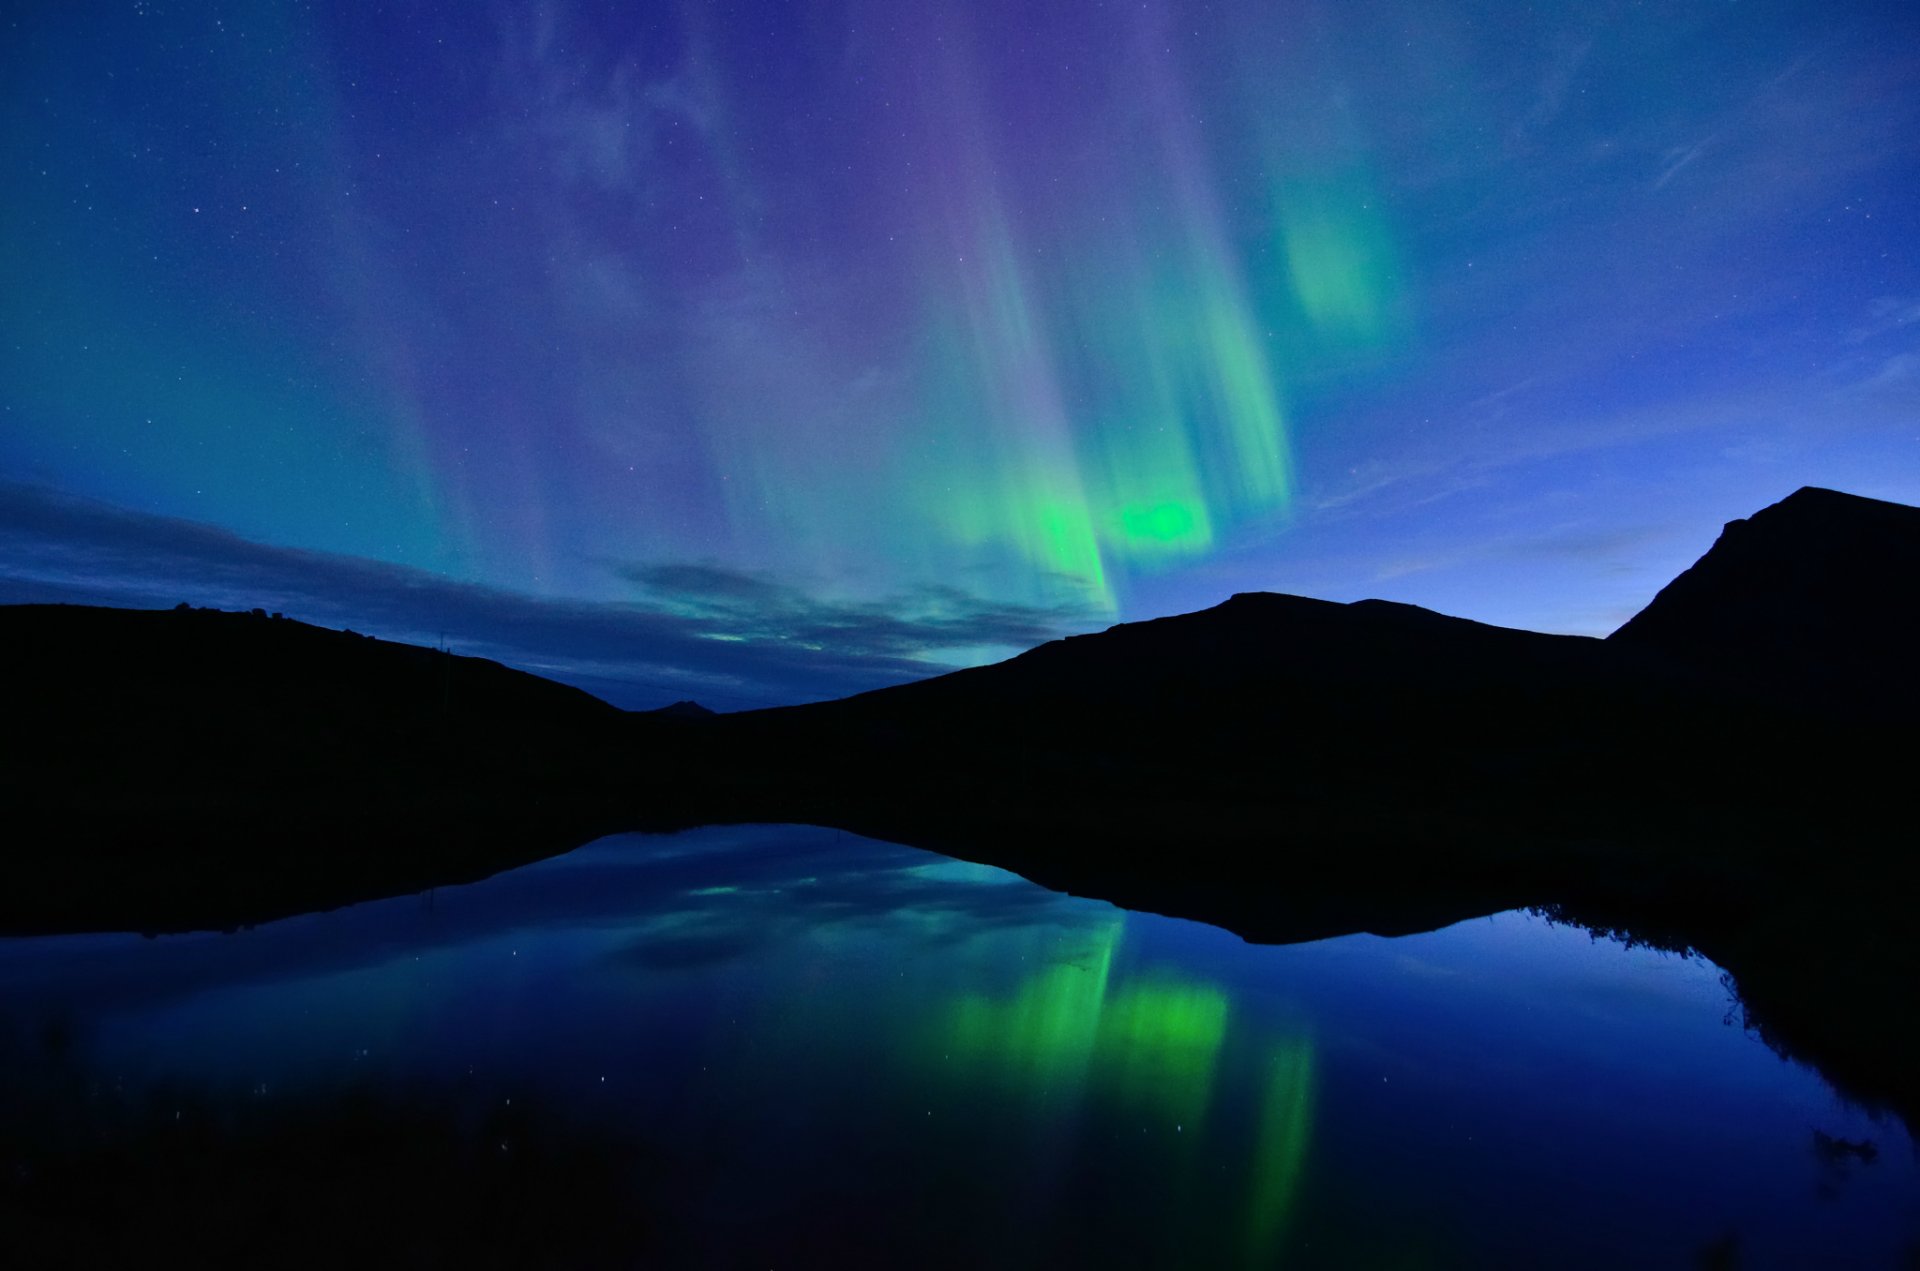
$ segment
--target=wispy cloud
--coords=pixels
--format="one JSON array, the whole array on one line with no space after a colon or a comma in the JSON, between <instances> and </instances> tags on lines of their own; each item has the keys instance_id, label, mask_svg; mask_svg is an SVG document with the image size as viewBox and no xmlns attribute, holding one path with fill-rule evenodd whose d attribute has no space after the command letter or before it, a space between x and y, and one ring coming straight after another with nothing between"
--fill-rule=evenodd
<instances>
[{"instance_id":1,"label":"wispy cloud","mask_svg":"<svg viewBox=\"0 0 1920 1271\"><path fill-rule=\"evenodd\" d=\"M559 179L568 185L631 194L644 182L652 158L654 122L647 86L639 82L630 65L594 66L581 56L579 33L569 31L560 7L548 5L510 16L503 24L503 58L498 87L503 98L521 105L507 130L508 139L536 149Z\"/></svg>"},{"instance_id":2,"label":"wispy cloud","mask_svg":"<svg viewBox=\"0 0 1920 1271\"><path fill-rule=\"evenodd\" d=\"M1415 574L1485 562L1562 561L1601 567L1619 573L1638 573L1641 549L1674 537L1682 527L1671 524L1651 524L1609 529L1573 527L1541 533L1518 534L1468 542L1449 550L1390 558L1374 569L1374 582L1385 582Z\"/></svg>"},{"instance_id":3,"label":"wispy cloud","mask_svg":"<svg viewBox=\"0 0 1920 1271\"><path fill-rule=\"evenodd\" d=\"M1920 298L1909 296L1881 296L1869 302L1866 315L1861 323L1846 334L1845 342L1849 344L1864 344L1894 332L1920 330Z\"/></svg>"},{"instance_id":4,"label":"wispy cloud","mask_svg":"<svg viewBox=\"0 0 1920 1271\"><path fill-rule=\"evenodd\" d=\"M1712 148L1717 140L1717 135L1709 135L1692 144L1670 148L1662 157L1662 169L1653 183L1653 190L1662 189L1682 171L1692 165Z\"/></svg>"},{"instance_id":5,"label":"wispy cloud","mask_svg":"<svg viewBox=\"0 0 1920 1271\"><path fill-rule=\"evenodd\" d=\"M1529 108L1509 131L1508 148L1518 151L1529 151L1537 145L1540 134L1547 130L1561 114L1572 89L1593 48L1594 40L1590 34L1567 42L1550 61L1541 77L1535 97Z\"/></svg>"},{"instance_id":6,"label":"wispy cloud","mask_svg":"<svg viewBox=\"0 0 1920 1271\"><path fill-rule=\"evenodd\" d=\"M831 698L931 675L988 651L1014 652L1092 622L1085 612L992 603L955 588L925 588L894 598L855 603L822 600L772 578L703 565L623 565L618 571L642 590L635 602L599 602L542 598L479 585L379 561L261 544L201 523L140 513L27 486L0 483L0 601L90 603L162 608L180 602L238 609L264 607L312 622L425 643L437 642L580 685L626 707L647 707L690 696L722 710Z\"/></svg>"},{"instance_id":7,"label":"wispy cloud","mask_svg":"<svg viewBox=\"0 0 1920 1271\"><path fill-rule=\"evenodd\" d=\"M985 648L1026 648L1045 641L1064 629L1083 628L1096 620L1093 608L1067 605L1044 607L995 603L948 586L923 586L873 602L826 601L767 576L706 565L630 565L618 571L662 609L711 626L710 635L736 639L774 639L871 658L917 658L949 651Z\"/></svg>"},{"instance_id":8,"label":"wispy cloud","mask_svg":"<svg viewBox=\"0 0 1920 1271\"><path fill-rule=\"evenodd\" d=\"M1678 444L1701 445L1717 434L1730 438L1726 445L1745 444L1759 421L1770 429L1783 420L1815 422L1824 430L1848 426L1822 404L1834 392L1785 379L1724 392L1706 392L1599 411L1543 393L1538 402L1522 397L1518 406L1498 392L1473 398L1449 420L1451 426L1389 454L1351 464L1346 470L1330 473L1303 491L1304 506L1322 517L1375 517L1399 513L1510 480L1514 471L1546 465L1587 454L1655 455ZM1847 380L1848 390L1859 394L1865 381L1883 376L1876 388L1897 385L1905 367L1897 357Z\"/></svg>"},{"instance_id":9,"label":"wispy cloud","mask_svg":"<svg viewBox=\"0 0 1920 1271\"><path fill-rule=\"evenodd\" d=\"M1908 392L1920 386L1920 352L1908 351L1895 354L1882 360L1875 370L1850 388L1851 392L1861 394L1877 394L1895 391Z\"/></svg>"}]
</instances>

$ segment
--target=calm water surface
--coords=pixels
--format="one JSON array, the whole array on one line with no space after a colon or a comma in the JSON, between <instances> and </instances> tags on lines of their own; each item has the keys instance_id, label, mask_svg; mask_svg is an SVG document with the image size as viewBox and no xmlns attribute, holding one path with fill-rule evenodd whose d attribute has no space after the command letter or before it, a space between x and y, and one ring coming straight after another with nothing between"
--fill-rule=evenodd
<instances>
[{"instance_id":1,"label":"calm water surface","mask_svg":"<svg viewBox=\"0 0 1920 1271\"><path fill-rule=\"evenodd\" d=\"M1909 1266L1920 1248L1920 1173L1905 1129L1847 1107L1810 1071L1781 1061L1744 1030L1713 964L1618 945L1517 912L1400 940L1357 936L1286 948L1249 945L1220 930L1050 893L1007 873L824 830L737 826L668 837L622 836L468 887L308 916L230 935L78 937L0 942L0 1014L16 1171L65 1134L150 1136L172 1114L238 1134L299 1109L370 1096L390 1107L434 1107L498 1153L564 1157L556 1138L603 1144L600 1208L568 1221L628 1218L658 1261L701 1265L1232 1266Z\"/></svg>"}]
</instances>

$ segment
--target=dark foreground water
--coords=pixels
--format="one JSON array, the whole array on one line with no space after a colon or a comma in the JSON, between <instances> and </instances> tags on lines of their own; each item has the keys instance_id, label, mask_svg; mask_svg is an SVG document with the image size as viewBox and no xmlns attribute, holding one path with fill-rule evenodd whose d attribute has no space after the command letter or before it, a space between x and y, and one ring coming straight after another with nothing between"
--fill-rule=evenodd
<instances>
[{"instance_id":1,"label":"dark foreground water","mask_svg":"<svg viewBox=\"0 0 1920 1271\"><path fill-rule=\"evenodd\" d=\"M823 830L754 826L611 840L482 883L219 935L73 937L0 942L0 1242L36 1259L118 1260L170 1248L256 1265L347 1256L412 1262L763 1266L1913 1266L1920 1257L1920 1177L1907 1131L1844 1106L1811 1071L1782 1062L1743 1029L1717 968L1510 913L1415 937L1256 947L1220 930L1049 893L1006 873Z\"/></svg>"}]
</instances>

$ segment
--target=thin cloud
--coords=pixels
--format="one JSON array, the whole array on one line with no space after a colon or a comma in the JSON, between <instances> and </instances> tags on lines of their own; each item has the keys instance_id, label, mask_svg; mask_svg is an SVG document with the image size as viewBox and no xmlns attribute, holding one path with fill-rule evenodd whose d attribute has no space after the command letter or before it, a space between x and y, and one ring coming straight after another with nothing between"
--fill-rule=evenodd
<instances>
[{"instance_id":1,"label":"thin cloud","mask_svg":"<svg viewBox=\"0 0 1920 1271\"><path fill-rule=\"evenodd\" d=\"M666 611L696 617L719 628L714 634L781 639L879 658L921 657L942 652L987 647L1027 648L1051 638L1064 629L1084 627L1097 619L1091 607L1075 605L1033 606L993 602L949 586L920 587L872 602L825 601L765 575L706 565L623 565L615 570Z\"/></svg>"},{"instance_id":2,"label":"thin cloud","mask_svg":"<svg viewBox=\"0 0 1920 1271\"><path fill-rule=\"evenodd\" d=\"M1594 38L1587 36L1567 44L1549 63L1541 79L1533 102L1525 114L1510 130L1508 144L1511 150L1524 153L1535 149L1539 138L1561 114L1569 95L1593 49Z\"/></svg>"},{"instance_id":3,"label":"thin cloud","mask_svg":"<svg viewBox=\"0 0 1920 1271\"><path fill-rule=\"evenodd\" d=\"M181 602L235 609L263 607L314 623L429 644L438 642L585 687L624 707L648 707L689 696L726 710L830 698L941 673L955 664L937 656L1003 648L1009 654L1086 624L1087 616L1072 609L999 605L951 588L929 588L889 600L854 604L823 601L771 579L702 565L626 566L646 594L631 603L538 598L374 560L260 544L203 523L139 513L29 486L0 483L0 601L88 603L162 608Z\"/></svg>"},{"instance_id":4,"label":"thin cloud","mask_svg":"<svg viewBox=\"0 0 1920 1271\"><path fill-rule=\"evenodd\" d=\"M1920 383L1920 352L1903 352L1886 358L1873 373L1853 387L1853 391L1859 393L1876 393L1908 389Z\"/></svg>"},{"instance_id":5,"label":"thin cloud","mask_svg":"<svg viewBox=\"0 0 1920 1271\"><path fill-rule=\"evenodd\" d=\"M1717 140L1717 135L1710 135L1688 146L1672 148L1665 153L1661 172L1651 186L1656 190L1662 189L1682 171L1693 164L1703 155L1709 151Z\"/></svg>"},{"instance_id":6,"label":"thin cloud","mask_svg":"<svg viewBox=\"0 0 1920 1271\"><path fill-rule=\"evenodd\" d=\"M1511 561L1567 561L1598 566L1622 574L1642 572L1634 557L1643 548L1669 539L1682 529L1676 524L1631 526L1613 530L1577 528L1546 534L1510 535L1466 542L1451 550L1390 559L1380 564L1373 573L1373 582L1386 582L1416 574L1488 562Z\"/></svg>"},{"instance_id":7,"label":"thin cloud","mask_svg":"<svg viewBox=\"0 0 1920 1271\"><path fill-rule=\"evenodd\" d=\"M1848 344L1863 344L1893 332L1920 328L1920 298L1908 296L1882 296L1870 302L1866 319L1861 325L1849 331L1843 340Z\"/></svg>"}]
</instances>

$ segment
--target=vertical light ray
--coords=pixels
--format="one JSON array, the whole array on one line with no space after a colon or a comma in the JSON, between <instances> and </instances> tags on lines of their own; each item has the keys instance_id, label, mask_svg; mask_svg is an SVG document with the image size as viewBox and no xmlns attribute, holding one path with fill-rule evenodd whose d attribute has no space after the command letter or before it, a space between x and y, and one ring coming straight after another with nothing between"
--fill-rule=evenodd
<instances>
[{"instance_id":1,"label":"vertical light ray","mask_svg":"<svg viewBox=\"0 0 1920 1271\"><path fill-rule=\"evenodd\" d=\"M1153 981L1131 986L1115 996L1101 1023L1101 1053L1115 1093L1127 1103L1153 1108L1161 1118L1197 1135L1211 1102L1218 1059L1228 1026L1229 1004L1225 993L1210 985L1169 981Z\"/></svg>"},{"instance_id":2,"label":"vertical light ray","mask_svg":"<svg viewBox=\"0 0 1920 1271\"><path fill-rule=\"evenodd\" d=\"M1117 920L1093 936L1080 959L1054 965L1026 979L1009 999L969 993L953 1002L946 1032L950 1053L959 1055L964 1064L1004 1078L1017 1089L1045 1092L1052 1099L1070 1098L1085 1084L1101 1035L1101 1019L1115 955L1125 922Z\"/></svg>"},{"instance_id":3,"label":"vertical light ray","mask_svg":"<svg viewBox=\"0 0 1920 1271\"><path fill-rule=\"evenodd\" d=\"M252 56L212 54L191 68L192 104L173 109L196 127L168 128L144 95L167 91L151 38L137 23L104 30L75 11L48 10L34 40L38 55L8 62L0 150L9 170L35 173L0 197L0 236L9 254L0 321L11 333L0 354L10 426L0 438L0 461L83 492L220 524L273 543L356 552L431 568L450 563L444 499L417 410L386 386L391 366L355 326L369 277L339 196L351 169L327 75L325 42L297 7L269 2L248 11ZM227 168L183 191L181 173L204 173L208 153L234 156ZM85 190L84 218L60 191ZM62 119L96 119L78 132Z\"/></svg>"},{"instance_id":4,"label":"vertical light ray","mask_svg":"<svg viewBox=\"0 0 1920 1271\"><path fill-rule=\"evenodd\" d=\"M937 70L947 112L936 132L953 159L940 187L942 234L934 236L924 268L934 296L928 341L930 397L923 405L922 425L936 434L943 466L924 474L920 484L939 529L964 548L1010 551L1030 568L1073 579L1109 611L1115 604L1050 340L1054 324L1041 306L1020 251L1023 245L994 174L994 154L972 69L957 50Z\"/></svg>"},{"instance_id":5,"label":"vertical light ray","mask_svg":"<svg viewBox=\"0 0 1920 1271\"><path fill-rule=\"evenodd\" d=\"M953 153L941 201L947 231L931 281L922 425L937 439L927 452L940 465L917 474L942 533L970 549L1002 548L1034 568L1078 579L1112 608L1127 574L1209 550L1224 528L1286 507L1293 484L1280 379L1212 190L1214 180L1173 65L1142 41L1153 118L1169 121L1148 138L1155 162L1116 172L1116 187L1097 206L1039 212L1015 201L999 173L1010 169L978 105L979 88L956 52L942 66L948 147Z\"/></svg>"},{"instance_id":6,"label":"vertical light ray","mask_svg":"<svg viewBox=\"0 0 1920 1271\"><path fill-rule=\"evenodd\" d=\"M1333 42L1294 8L1231 3L1204 23L1164 0L1071 18L953 0L903 8L865 0L750 23L561 3L492 23L419 23L377 14L318 16L272 0L186 63L159 41L52 20L25 46L0 146L34 177L0 211L23 251L7 311L31 338L2 357L19 420L0 454L77 488L286 542L402 560L520 589L611 598L625 587L609 561L703 559L866 600L937 584L993 599L1120 612L1149 578L1269 531L1287 515L1295 482L1295 419L1354 351L1390 350L1406 323L1393 239ZM418 109L392 110L395 83L420 85ZM152 127L150 99L190 126ZM146 15L178 32L189 15ZM417 55L465 39L458 56Z\"/></svg>"},{"instance_id":7,"label":"vertical light ray","mask_svg":"<svg viewBox=\"0 0 1920 1271\"><path fill-rule=\"evenodd\" d=\"M1292 484L1284 432L1284 421L1274 376L1252 328L1243 299L1225 289L1210 302L1205 318L1209 342L1208 366L1218 418L1224 420L1231 444L1229 451L1231 492L1244 510L1255 511L1284 506L1290 497Z\"/></svg>"},{"instance_id":8,"label":"vertical light ray","mask_svg":"<svg viewBox=\"0 0 1920 1271\"><path fill-rule=\"evenodd\" d=\"M1246 1258L1249 1266L1274 1266L1279 1244L1293 1217L1312 1131L1314 1096L1314 1051L1309 1040L1297 1040L1277 1046L1270 1060L1252 1168L1246 1231Z\"/></svg>"},{"instance_id":9,"label":"vertical light ray","mask_svg":"<svg viewBox=\"0 0 1920 1271\"><path fill-rule=\"evenodd\" d=\"M1160 152L1177 208L1179 256L1185 267L1178 284L1192 311L1187 320L1198 337L1189 354L1195 393L1190 423L1204 439L1199 448L1212 459L1209 487L1214 499L1231 514L1242 516L1284 508L1291 495L1291 476L1277 369L1269 361L1215 193L1216 182L1207 166L1205 142L1193 122L1195 114L1155 21L1142 24L1139 48L1159 134Z\"/></svg>"},{"instance_id":10,"label":"vertical light ray","mask_svg":"<svg viewBox=\"0 0 1920 1271\"><path fill-rule=\"evenodd\" d=\"M1078 1099L1089 1087L1096 1096L1135 1109L1150 1110L1171 1129L1176 1123L1197 1136L1212 1101L1220 1055L1228 1032L1230 1008L1226 994L1214 985L1162 976L1116 986L1113 969L1125 922L1119 921L1096 933L1080 956L1057 962L1025 978L1010 995L963 994L951 1003L940 1031L943 1054L959 1059L963 1070L1020 1089L1042 1091L1058 1105Z\"/></svg>"}]
</instances>

